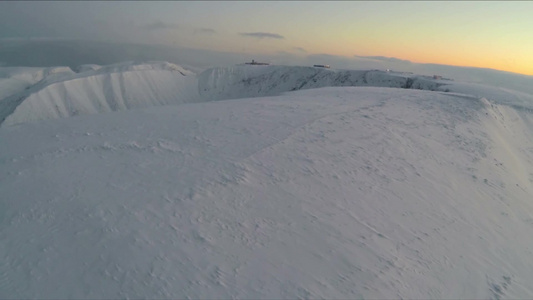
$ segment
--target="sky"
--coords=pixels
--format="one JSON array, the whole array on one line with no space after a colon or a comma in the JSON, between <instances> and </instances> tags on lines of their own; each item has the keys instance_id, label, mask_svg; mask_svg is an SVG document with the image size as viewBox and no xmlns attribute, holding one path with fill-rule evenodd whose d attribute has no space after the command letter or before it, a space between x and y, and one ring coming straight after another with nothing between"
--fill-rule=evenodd
<instances>
[{"instance_id":1,"label":"sky","mask_svg":"<svg viewBox=\"0 0 533 300\"><path fill-rule=\"evenodd\" d=\"M61 1L55 2L35 1L2 1L0 5L0 39L81 39L148 44L158 44L227 52L259 55L274 55L298 57L316 55L381 60L400 60L418 63L427 63L488 68L524 74L533 75L533 20L530 16L533 9L533 1L486 1L411 1L308 1L160 1L117 1L109 2L87 1Z\"/></svg>"}]
</instances>

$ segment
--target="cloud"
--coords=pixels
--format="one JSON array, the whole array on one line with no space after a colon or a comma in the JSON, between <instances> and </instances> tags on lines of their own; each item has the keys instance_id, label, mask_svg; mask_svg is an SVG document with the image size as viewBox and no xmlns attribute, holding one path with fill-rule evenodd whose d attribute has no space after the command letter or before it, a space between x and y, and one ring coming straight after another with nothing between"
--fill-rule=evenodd
<instances>
[{"instance_id":1,"label":"cloud","mask_svg":"<svg viewBox=\"0 0 533 300\"><path fill-rule=\"evenodd\" d=\"M276 52L278 53L276 54L283 55L292 55L292 54L286 51L281 50Z\"/></svg>"},{"instance_id":2,"label":"cloud","mask_svg":"<svg viewBox=\"0 0 533 300\"><path fill-rule=\"evenodd\" d=\"M404 60L393 57L377 56L364 56L354 55L354 57L359 58L368 59L386 62L399 63L412 63L412 62L408 60Z\"/></svg>"},{"instance_id":3,"label":"cloud","mask_svg":"<svg viewBox=\"0 0 533 300\"><path fill-rule=\"evenodd\" d=\"M306 58L309 62L309 64L326 64L334 66L348 66L356 62L352 59L348 57L328 54L324 53L320 53L322 54L311 54L306 56Z\"/></svg>"},{"instance_id":4,"label":"cloud","mask_svg":"<svg viewBox=\"0 0 533 300\"><path fill-rule=\"evenodd\" d=\"M250 37L261 39L267 38L274 39L283 39L285 38L281 35L275 33L257 32L250 32L246 33L240 33L241 36Z\"/></svg>"},{"instance_id":5,"label":"cloud","mask_svg":"<svg viewBox=\"0 0 533 300\"><path fill-rule=\"evenodd\" d=\"M194 28L194 33L197 34L214 34L217 32L213 29L209 28L196 28L195 30Z\"/></svg>"},{"instance_id":6,"label":"cloud","mask_svg":"<svg viewBox=\"0 0 533 300\"><path fill-rule=\"evenodd\" d=\"M362 59L361 57L353 56L352 57L335 55L324 53L317 54L307 54L302 62L308 65L321 64L325 64L329 65L333 68L341 69L360 70L364 70L379 69L384 70L388 68L398 69L404 69L407 64L395 64L388 61L382 60L372 59L365 57Z\"/></svg>"},{"instance_id":7,"label":"cloud","mask_svg":"<svg viewBox=\"0 0 533 300\"><path fill-rule=\"evenodd\" d=\"M157 22L150 23L140 26L142 29L150 31L158 30L171 29L175 29L180 27L176 24L163 22L161 21L155 21Z\"/></svg>"},{"instance_id":8,"label":"cloud","mask_svg":"<svg viewBox=\"0 0 533 300\"><path fill-rule=\"evenodd\" d=\"M294 47L294 50L296 50L303 53L307 53L307 52L304 48L300 47Z\"/></svg>"}]
</instances>

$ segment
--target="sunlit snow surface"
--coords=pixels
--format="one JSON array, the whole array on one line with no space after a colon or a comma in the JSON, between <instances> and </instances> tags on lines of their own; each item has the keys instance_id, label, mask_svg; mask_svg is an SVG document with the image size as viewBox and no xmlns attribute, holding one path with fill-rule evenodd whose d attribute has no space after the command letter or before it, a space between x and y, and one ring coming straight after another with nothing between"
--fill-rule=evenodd
<instances>
[{"instance_id":1,"label":"sunlit snow surface","mask_svg":"<svg viewBox=\"0 0 533 300\"><path fill-rule=\"evenodd\" d=\"M225 85L203 83L204 90L198 89L198 102L112 112L17 124L3 124L0 133L0 298L92 299L127 298L259 299L300 298L352 299L357 298L530 298L533 293L533 238L533 121L526 95L519 101L491 98L490 88L476 90L469 84L462 93L417 90L381 87L328 87L289 92L276 96L217 101L235 93L242 83L225 79ZM127 73L146 86L149 75ZM200 83L211 75L206 74L192 77ZM102 68L88 68L88 72L101 72Z\"/></svg>"}]
</instances>

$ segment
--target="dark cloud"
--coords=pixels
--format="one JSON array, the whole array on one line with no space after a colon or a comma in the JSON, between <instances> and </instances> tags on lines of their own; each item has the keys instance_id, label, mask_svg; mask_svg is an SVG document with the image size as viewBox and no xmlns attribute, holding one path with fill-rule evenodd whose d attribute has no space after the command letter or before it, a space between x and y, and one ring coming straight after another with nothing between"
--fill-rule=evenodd
<instances>
[{"instance_id":1,"label":"dark cloud","mask_svg":"<svg viewBox=\"0 0 533 300\"><path fill-rule=\"evenodd\" d=\"M197 34L214 34L217 32L213 29L209 28L196 28L195 30L194 28L194 33Z\"/></svg>"},{"instance_id":2,"label":"dark cloud","mask_svg":"<svg viewBox=\"0 0 533 300\"><path fill-rule=\"evenodd\" d=\"M274 39L283 39L285 38L281 35L275 33L257 32L250 32L246 33L240 33L241 36L250 37L261 39L267 38Z\"/></svg>"},{"instance_id":3,"label":"dark cloud","mask_svg":"<svg viewBox=\"0 0 533 300\"><path fill-rule=\"evenodd\" d=\"M176 24L163 22L161 21L157 21L155 22L146 24L141 26L142 29L150 31L158 30L171 29L175 29L180 27Z\"/></svg>"},{"instance_id":4,"label":"dark cloud","mask_svg":"<svg viewBox=\"0 0 533 300\"><path fill-rule=\"evenodd\" d=\"M354 55L354 57L359 58L368 59L386 62L399 63L410 63L412 62L408 60L404 60L393 57L377 56L362 56Z\"/></svg>"},{"instance_id":5,"label":"dark cloud","mask_svg":"<svg viewBox=\"0 0 533 300\"><path fill-rule=\"evenodd\" d=\"M304 48L300 47L294 47L294 49L298 51L303 53L307 53L307 52Z\"/></svg>"}]
</instances>

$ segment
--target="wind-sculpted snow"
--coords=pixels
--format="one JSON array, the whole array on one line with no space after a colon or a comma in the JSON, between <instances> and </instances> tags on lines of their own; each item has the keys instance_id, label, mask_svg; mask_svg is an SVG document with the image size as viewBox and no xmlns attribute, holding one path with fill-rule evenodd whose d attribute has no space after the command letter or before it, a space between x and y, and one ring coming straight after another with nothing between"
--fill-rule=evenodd
<instances>
[{"instance_id":1,"label":"wind-sculpted snow","mask_svg":"<svg viewBox=\"0 0 533 300\"><path fill-rule=\"evenodd\" d=\"M519 299L533 296L531 259L533 246L533 121L531 113L462 94L375 87L336 87L293 92L278 96L161 107L83 116L34 124L0 127L0 298L87 299L134 298L167 299L279 299L283 298L332 299Z\"/></svg>"},{"instance_id":2,"label":"wind-sculpted snow","mask_svg":"<svg viewBox=\"0 0 533 300\"><path fill-rule=\"evenodd\" d=\"M368 86L402 88L415 88L431 90L435 90L441 85L436 82L403 73L392 73L383 71L337 70L309 67L281 66L237 66L233 67L209 69L199 75L199 90L201 95L208 100L232 99L246 97L253 97L275 95L285 92L297 90L333 86Z\"/></svg>"},{"instance_id":3,"label":"wind-sculpted snow","mask_svg":"<svg viewBox=\"0 0 533 300\"><path fill-rule=\"evenodd\" d=\"M533 110L533 95L500 87L464 82L458 82L448 79L435 79L431 77L418 75L410 73L390 72L375 70L340 70L306 67L284 66L236 66L234 67L209 69L200 74L198 80L200 94L204 100L210 100L233 99L245 97L255 97L277 95L287 91L333 86L368 86L413 89L458 93L474 96L478 98L485 98L495 103L510 105L529 110Z\"/></svg>"},{"instance_id":4,"label":"wind-sculpted snow","mask_svg":"<svg viewBox=\"0 0 533 300\"><path fill-rule=\"evenodd\" d=\"M27 122L153 106L173 104L276 95L289 91L330 86L374 86L412 88L435 90L442 84L417 76L401 73L392 73L380 71L331 70L309 67L279 66L250 66L246 65L206 70L197 76L184 68L167 62L151 62L140 64L129 62L107 66L83 65L75 68L76 73L67 68L69 72L43 72L40 81L30 86L25 86L25 90L17 93L9 92L10 97L6 97L0 110L0 119L3 125L10 125Z\"/></svg>"},{"instance_id":5,"label":"wind-sculpted snow","mask_svg":"<svg viewBox=\"0 0 533 300\"><path fill-rule=\"evenodd\" d=\"M70 75L74 73L70 68L64 67L34 68L24 67L0 67L0 106L5 98L14 94L21 92L49 76L60 76L57 74Z\"/></svg>"},{"instance_id":6,"label":"wind-sculpted snow","mask_svg":"<svg viewBox=\"0 0 533 300\"><path fill-rule=\"evenodd\" d=\"M271 96L298 90L333 86L369 86L427 90L443 92L454 92L488 99L495 103L506 104L524 109L533 109L533 96L526 94L501 88L432 78L409 73L389 72L374 70L341 70L307 67L283 66L264 66L242 65L230 67L209 69L197 75L180 66L166 62L151 62L143 63L127 62L108 66L88 65L81 65L73 71L68 67L46 68L0 68L0 92L0 125L11 125L35 121L155 106L255 97Z\"/></svg>"},{"instance_id":7,"label":"wind-sculpted snow","mask_svg":"<svg viewBox=\"0 0 533 300\"><path fill-rule=\"evenodd\" d=\"M78 73L72 72L69 77L62 74L55 76L49 74L36 84L22 93L12 95L3 101L3 106L0 110L0 120L4 120L2 125L9 125L27 122L67 117L79 115L100 113L153 106L194 102L198 101L198 94L193 73L173 64L165 63L152 63L136 65L130 62L102 67L89 66L81 66Z\"/></svg>"},{"instance_id":8,"label":"wind-sculpted snow","mask_svg":"<svg viewBox=\"0 0 533 300\"><path fill-rule=\"evenodd\" d=\"M479 98L485 98L494 103L507 105L522 109L529 111L533 111L533 95L525 93L496 86L490 86L478 84L459 82L453 82L455 83L439 88L445 90L470 95Z\"/></svg>"}]
</instances>

